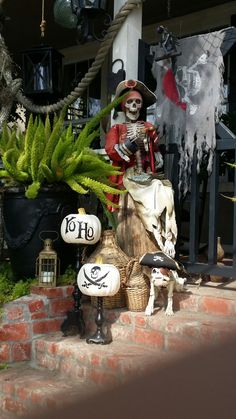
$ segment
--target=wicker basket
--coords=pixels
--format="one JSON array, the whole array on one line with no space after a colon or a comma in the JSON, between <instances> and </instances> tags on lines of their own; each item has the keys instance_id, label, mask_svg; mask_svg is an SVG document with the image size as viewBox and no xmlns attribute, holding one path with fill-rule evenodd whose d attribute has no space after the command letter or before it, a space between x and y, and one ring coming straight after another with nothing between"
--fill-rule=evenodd
<instances>
[{"instance_id":1,"label":"wicker basket","mask_svg":"<svg viewBox=\"0 0 236 419\"><path fill-rule=\"evenodd\" d=\"M87 263L94 263L98 255L102 257L104 263L112 264L118 268L120 275L121 286L118 292L113 296L109 296L103 297L103 307L111 309L112 308L121 308L126 307L126 302L124 288L124 284L127 280L126 275L126 267L130 259L120 248L116 243L115 234L114 230L105 230L102 235L100 242L93 253L86 259L85 257L84 262ZM97 304L97 297L91 297L91 304L96 307Z\"/></svg>"},{"instance_id":2,"label":"wicker basket","mask_svg":"<svg viewBox=\"0 0 236 419\"><path fill-rule=\"evenodd\" d=\"M143 268L139 263L137 259L131 259L127 266L126 272L126 276L127 280L125 284L125 292L126 302L127 306L130 311L145 311L148 302L149 296L149 280L147 276L143 272Z\"/></svg>"}]
</instances>

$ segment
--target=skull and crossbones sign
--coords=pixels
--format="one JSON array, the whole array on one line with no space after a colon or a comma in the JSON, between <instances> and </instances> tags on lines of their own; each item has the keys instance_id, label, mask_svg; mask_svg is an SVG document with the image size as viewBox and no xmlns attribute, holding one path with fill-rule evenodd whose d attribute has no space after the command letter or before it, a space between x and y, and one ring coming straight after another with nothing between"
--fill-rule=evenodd
<instances>
[{"instance_id":1,"label":"skull and crossbones sign","mask_svg":"<svg viewBox=\"0 0 236 419\"><path fill-rule=\"evenodd\" d=\"M185 66L178 66L176 72L175 76L176 82L178 88L181 93L182 101L188 104L189 110L190 115L194 115L198 109L199 105L195 104L192 99L195 96L200 92L202 83L199 71L198 66L206 64L208 60L208 56L207 53L204 53L197 59L198 60L189 67Z\"/></svg>"},{"instance_id":2,"label":"skull and crossbones sign","mask_svg":"<svg viewBox=\"0 0 236 419\"><path fill-rule=\"evenodd\" d=\"M109 272L108 270L104 275L100 276L99 276L101 269L101 267L97 265L95 265L91 268L90 273L91 274L86 273L85 268L83 268L84 275L86 279L82 285L84 287L88 288L92 285L94 285L98 287L98 289L105 288L107 288L107 285L103 282L101 281L105 279Z\"/></svg>"}]
</instances>

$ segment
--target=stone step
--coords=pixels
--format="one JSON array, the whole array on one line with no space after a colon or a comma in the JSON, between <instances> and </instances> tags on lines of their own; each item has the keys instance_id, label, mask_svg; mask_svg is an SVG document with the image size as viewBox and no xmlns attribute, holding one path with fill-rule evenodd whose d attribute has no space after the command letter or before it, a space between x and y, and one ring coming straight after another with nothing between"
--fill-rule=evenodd
<instances>
[{"instance_id":1,"label":"stone step","mask_svg":"<svg viewBox=\"0 0 236 419\"><path fill-rule=\"evenodd\" d=\"M92 382L88 383L79 379L75 380L71 378L69 381L57 373L46 369L35 369L27 362L16 363L7 369L0 372L0 419L11 419L21 417L32 413L34 410L39 411L45 409L63 406L75 399L81 400L89 394L91 395L97 392L97 388Z\"/></svg>"}]
</instances>

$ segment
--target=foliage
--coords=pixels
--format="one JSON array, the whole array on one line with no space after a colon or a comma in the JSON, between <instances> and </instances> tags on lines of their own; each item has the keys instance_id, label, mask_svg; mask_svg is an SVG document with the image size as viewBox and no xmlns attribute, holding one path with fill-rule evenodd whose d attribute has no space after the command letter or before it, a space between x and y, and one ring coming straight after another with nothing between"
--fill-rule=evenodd
<instances>
[{"instance_id":1,"label":"foliage","mask_svg":"<svg viewBox=\"0 0 236 419\"><path fill-rule=\"evenodd\" d=\"M14 276L9 262L2 262L0 265L0 306L8 302L12 301L25 295L29 294L30 290L30 286L32 285L35 280L31 279L24 280L20 280L17 282L14 281Z\"/></svg>"},{"instance_id":2,"label":"foliage","mask_svg":"<svg viewBox=\"0 0 236 419\"><path fill-rule=\"evenodd\" d=\"M7 364L3 363L1 363L0 366L0 370L5 370L11 367Z\"/></svg>"},{"instance_id":3,"label":"foliage","mask_svg":"<svg viewBox=\"0 0 236 419\"><path fill-rule=\"evenodd\" d=\"M222 196L232 201L232 202L236 202L236 197L233 197L227 196L223 194L221 194ZM236 163L232 163L226 162L224 163L226 164L230 167L236 169Z\"/></svg>"},{"instance_id":4,"label":"foliage","mask_svg":"<svg viewBox=\"0 0 236 419\"><path fill-rule=\"evenodd\" d=\"M48 114L44 123L38 115L35 120L31 114L24 134L17 132L16 128L10 129L6 124L3 128L0 139L0 154L2 158L4 169L0 171L0 178L2 178L4 186L15 186L21 184L25 186L26 190L25 194L27 198L32 199L36 197L42 185L46 183L64 182L72 189L80 194L85 194L91 191L105 204L115 205L107 199L106 193L116 194L125 192L117 189L115 185L111 184L108 179L111 175L120 174L119 169L114 167L101 156L90 148L91 143L99 133L98 125L103 117L106 115L124 99L124 95L116 99L103 109L88 122L81 131L76 139L71 124L66 128L64 122L66 109L62 110L58 118L56 115L51 128L50 120Z\"/></svg>"},{"instance_id":5,"label":"foliage","mask_svg":"<svg viewBox=\"0 0 236 419\"><path fill-rule=\"evenodd\" d=\"M229 163L233 164L235 159L235 151L233 150L225 150L220 153L220 159L219 163L220 167L220 175L225 175L226 169L226 163L228 164ZM220 119L235 135L236 133L236 111L232 111L222 115Z\"/></svg>"},{"instance_id":6,"label":"foliage","mask_svg":"<svg viewBox=\"0 0 236 419\"><path fill-rule=\"evenodd\" d=\"M38 283L37 279L33 278L22 279L16 282L15 282L13 273L11 267L10 263L6 261L0 264L0 307L7 303L17 299L25 295L29 295L31 286ZM58 278L57 285L60 286L74 284L76 277L76 273L74 269L70 266L66 269L65 273Z\"/></svg>"},{"instance_id":7,"label":"foliage","mask_svg":"<svg viewBox=\"0 0 236 419\"><path fill-rule=\"evenodd\" d=\"M115 231L116 231L118 225L117 214L114 212L110 212L105 205L102 205L104 213L107 218L108 223L111 228ZM106 228L108 228L107 226Z\"/></svg>"},{"instance_id":8,"label":"foliage","mask_svg":"<svg viewBox=\"0 0 236 419\"><path fill-rule=\"evenodd\" d=\"M74 270L72 266L68 266L64 274L60 275L57 281L57 285L59 286L68 285L72 285L75 283L76 279L76 273L75 268Z\"/></svg>"}]
</instances>

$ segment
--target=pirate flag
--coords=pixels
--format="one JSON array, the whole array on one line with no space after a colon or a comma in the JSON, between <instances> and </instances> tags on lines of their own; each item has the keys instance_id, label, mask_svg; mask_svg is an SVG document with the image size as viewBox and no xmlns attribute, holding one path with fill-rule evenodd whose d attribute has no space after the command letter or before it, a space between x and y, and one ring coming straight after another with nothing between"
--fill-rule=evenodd
<instances>
[{"instance_id":1,"label":"pirate flag","mask_svg":"<svg viewBox=\"0 0 236 419\"><path fill-rule=\"evenodd\" d=\"M185 38L178 40L178 48L182 53L173 58L159 59L163 54L160 45L151 46L150 51L154 58L152 70L153 75L157 82L156 121L158 125L160 137L165 134L168 143L176 142L180 153L179 169L179 190L184 196L190 188L190 180L191 168L194 152L196 147L198 173L200 169L200 163L204 158L206 162L208 173L211 174L213 157L216 144L215 124L218 122L223 110L224 97L223 74L224 69L223 56L230 48L236 40L236 27L231 27L217 31Z\"/></svg>"}]
</instances>

